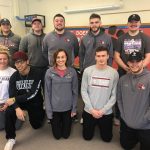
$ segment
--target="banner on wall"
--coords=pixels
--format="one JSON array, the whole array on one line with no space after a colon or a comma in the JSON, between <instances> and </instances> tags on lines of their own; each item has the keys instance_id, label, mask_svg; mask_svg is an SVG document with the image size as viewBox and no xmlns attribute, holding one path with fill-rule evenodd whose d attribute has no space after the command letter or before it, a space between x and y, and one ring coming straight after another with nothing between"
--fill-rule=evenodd
<instances>
[{"instance_id":1,"label":"banner on wall","mask_svg":"<svg viewBox=\"0 0 150 150\"><path fill-rule=\"evenodd\" d=\"M76 26L78 27L66 27L66 29L75 34L79 42L80 44L80 42L82 38L82 37L86 35L89 29L87 26L78 26L80 27ZM147 24L142 24L141 28L140 26L140 31L150 36L150 23L145 23ZM125 31L126 33L127 31L128 30L126 25L115 25L117 26L117 30L121 29ZM75 63L74 63L77 68L79 67L79 59L78 57L75 59ZM103 29L104 27L107 34L108 31L108 27L110 26L103 26ZM117 66L115 62L113 63L113 67L117 68ZM148 67L150 70L150 65Z\"/></svg>"}]
</instances>

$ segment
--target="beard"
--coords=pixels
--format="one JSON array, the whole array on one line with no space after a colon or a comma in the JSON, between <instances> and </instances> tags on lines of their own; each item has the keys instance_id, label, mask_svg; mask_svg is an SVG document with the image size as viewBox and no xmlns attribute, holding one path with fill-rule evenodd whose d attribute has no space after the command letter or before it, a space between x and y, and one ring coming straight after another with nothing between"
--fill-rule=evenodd
<instances>
[{"instance_id":1,"label":"beard","mask_svg":"<svg viewBox=\"0 0 150 150\"><path fill-rule=\"evenodd\" d=\"M90 28L91 32L96 33L100 30L100 27L98 27L95 29L94 27L94 31L92 28Z\"/></svg>"},{"instance_id":2,"label":"beard","mask_svg":"<svg viewBox=\"0 0 150 150\"><path fill-rule=\"evenodd\" d=\"M64 27L60 28L55 27L55 30L59 31L59 32L64 30Z\"/></svg>"}]
</instances>

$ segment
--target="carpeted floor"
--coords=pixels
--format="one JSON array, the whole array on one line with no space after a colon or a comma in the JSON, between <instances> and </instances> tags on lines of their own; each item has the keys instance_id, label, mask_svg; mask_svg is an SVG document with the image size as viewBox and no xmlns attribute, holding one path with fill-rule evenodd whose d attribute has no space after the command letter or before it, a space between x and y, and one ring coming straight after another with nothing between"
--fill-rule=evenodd
<instances>
[{"instance_id":1,"label":"carpeted floor","mask_svg":"<svg viewBox=\"0 0 150 150\"><path fill-rule=\"evenodd\" d=\"M103 142L100 138L98 129L96 127L94 138L90 141L85 141L82 137L82 126L79 122L73 124L71 136L70 135L69 139L62 139L58 140L54 139L51 130L50 126L46 121L44 125L41 129L37 130L33 130L29 124L28 119L27 119L23 125L23 127L16 133L17 135L16 140L17 140L14 150L122 150L119 143L119 127L115 127L114 125L114 136L112 142L108 143ZM0 131L0 150L3 150L6 142L5 136L5 132L4 131ZM79 101L80 105L79 110L78 110L81 117L81 111L80 111L82 107L82 102ZM137 149L134 150L138 150L138 147Z\"/></svg>"}]
</instances>

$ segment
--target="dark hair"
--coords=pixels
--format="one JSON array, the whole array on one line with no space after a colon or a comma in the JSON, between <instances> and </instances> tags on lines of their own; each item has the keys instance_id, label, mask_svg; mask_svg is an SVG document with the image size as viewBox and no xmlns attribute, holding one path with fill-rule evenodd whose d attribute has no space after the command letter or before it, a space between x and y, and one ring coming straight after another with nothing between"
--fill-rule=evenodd
<instances>
[{"instance_id":1,"label":"dark hair","mask_svg":"<svg viewBox=\"0 0 150 150\"><path fill-rule=\"evenodd\" d=\"M66 56L67 59L65 64L67 67L68 55L66 51L67 50L61 49L59 49L54 53L53 58L53 65L56 66L57 66L56 61L57 57L60 52L64 52Z\"/></svg>"},{"instance_id":2,"label":"dark hair","mask_svg":"<svg viewBox=\"0 0 150 150\"><path fill-rule=\"evenodd\" d=\"M113 25L111 26L109 26L108 31L109 34L114 35L116 33L117 27L118 26Z\"/></svg>"},{"instance_id":3,"label":"dark hair","mask_svg":"<svg viewBox=\"0 0 150 150\"><path fill-rule=\"evenodd\" d=\"M97 18L101 20L101 19L100 15L94 13L92 14L91 14L89 19L92 19Z\"/></svg>"},{"instance_id":4,"label":"dark hair","mask_svg":"<svg viewBox=\"0 0 150 150\"><path fill-rule=\"evenodd\" d=\"M96 52L106 51L108 55L109 53L109 51L107 47L103 46L100 46L96 48L95 53L96 55Z\"/></svg>"},{"instance_id":5,"label":"dark hair","mask_svg":"<svg viewBox=\"0 0 150 150\"><path fill-rule=\"evenodd\" d=\"M125 32L121 29L117 31L116 35L118 38L125 33Z\"/></svg>"},{"instance_id":6,"label":"dark hair","mask_svg":"<svg viewBox=\"0 0 150 150\"><path fill-rule=\"evenodd\" d=\"M65 19L63 15L61 14L56 14L53 18L54 21L56 17L60 17L64 19L65 22Z\"/></svg>"}]
</instances>

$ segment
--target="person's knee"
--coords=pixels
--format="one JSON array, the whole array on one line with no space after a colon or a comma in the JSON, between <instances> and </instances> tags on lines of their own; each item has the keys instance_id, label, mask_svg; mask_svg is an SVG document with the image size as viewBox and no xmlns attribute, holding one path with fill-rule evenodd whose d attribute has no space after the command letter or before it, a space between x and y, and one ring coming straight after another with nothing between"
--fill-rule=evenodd
<instances>
[{"instance_id":1,"label":"person's knee","mask_svg":"<svg viewBox=\"0 0 150 150\"><path fill-rule=\"evenodd\" d=\"M64 139L68 139L70 135L64 135L62 136Z\"/></svg>"},{"instance_id":2,"label":"person's knee","mask_svg":"<svg viewBox=\"0 0 150 150\"><path fill-rule=\"evenodd\" d=\"M33 123L33 121L31 124L32 128L36 130L37 129L41 128L43 126L43 122L42 121L40 122L36 123L38 122Z\"/></svg>"},{"instance_id":3,"label":"person's knee","mask_svg":"<svg viewBox=\"0 0 150 150\"><path fill-rule=\"evenodd\" d=\"M53 133L54 138L58 140L61 138L61 134L59 133Z\"/></svg>"},{"instance_id":4,"label":"person's knee","mask_svg":"<svg viewBox=\"0 0 150 150\"><path fill-rule=\"evenodd\" d=\"M94 135L88 135L83 133L83 138L88 141L92 140L93 136Z\"/></svg>"},{"instance_id":5,"label":"person's knee","mask_svg":"<svg viewBox=\"0 0 150 150\"><path fill-rule=\"evenodd\" d=\"M120 144L122 148L126 150L130 150L134 148L135 146L135 144L132 144L132 145L121 140L120 139Z\"/></svg>"},{"instance_id":6,"label":"person's knee","mask_svg":"<svg viewBox=\"0 0 150 150\"><path fill-rule=\"evenodd\" d=\"M109 137L105 138L103 136L102 140L105 142L111 142L112 138L112 137L107 138Z\"/></svg>"},{"instance_id":7,"label":"person's knee","mask_svg":"<svg viewBox=\"0 0 150 150\"><path fill-rule=\"evenodd\" d=\"M62 136L58 136L54 135L55 139L59 140L61 137Z\"/></svg>"}]
</instances>

